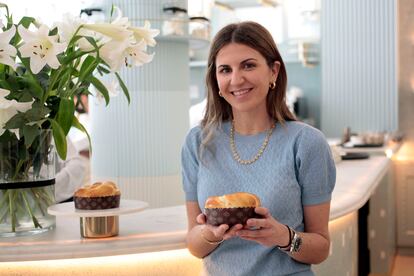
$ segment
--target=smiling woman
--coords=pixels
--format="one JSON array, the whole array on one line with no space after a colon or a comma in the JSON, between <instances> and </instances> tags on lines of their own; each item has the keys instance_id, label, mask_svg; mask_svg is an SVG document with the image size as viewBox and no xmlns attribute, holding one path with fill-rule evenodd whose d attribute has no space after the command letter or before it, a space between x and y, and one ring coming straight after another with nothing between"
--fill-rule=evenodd
<instances>
[{"instance_id":1,"label":"smiling woman","mask_svg":"<svg viewBox=\"0 0 414 276\"><path fill-rule=\"evenodd\" d=\"M297 121L287 107L285 102L287 77L283 61L270 33L262 26L253 22L243 22L238 24L230 24L217 33L210 50L206 80L207 88L207 108L201 124L191 130L182 149L183 183L186 195L188 222L187 244L191 254L203 259L204 269L207 275L314 275L309 265L322 262L328 255L330 242L328 224L331 194L335 183L335 167L328 144L320 131ZM245 224L228 225L224 224L214 226L206 223L204 204L208 197L234 193L250 193L259 197L262 205L254 210L257 215L247 220Z\"/></svg>"},{"instance_id":2,"label":"smiling woman","mask_svg":"<svg viewBox=\"0 0 414 276\"><path fill-rule=\"evenodd\" d=\"M264 57L257 51L245 45L236 43L232 43L223 47L218 54L216 59L217 65L216 76L220 92L220 96L224 98L233 108L233 116L236 118L240 116L251 117L253 112L257 116L262 116L265 120L267 116L266 107L266 99L269 88L269 85L275 84L280 65L280 62L275 61L269 68Z\"/></svg>"}]
</instances>

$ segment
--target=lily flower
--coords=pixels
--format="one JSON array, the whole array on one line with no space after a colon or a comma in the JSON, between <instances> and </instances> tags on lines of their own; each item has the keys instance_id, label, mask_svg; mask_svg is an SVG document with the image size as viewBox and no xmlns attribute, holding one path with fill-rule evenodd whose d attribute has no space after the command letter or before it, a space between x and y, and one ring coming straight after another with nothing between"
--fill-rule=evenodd
<instances>
[{"instance_id":1,"label":"lily flower","mask_svg":"<svg viewBox=\"0 0 414 276\"><path fill-rule=\"evenodd\" d=\"M4 23L3 25L1 18L0 21L0 28L3 28L4 27Z\"/></svg>"},{"instance_id":2,"label":"lily flower","mask_svg":"<svg viewBox=\"0 0 414 276\"><path fill-rule=\"evenodd\" d=\"M10 91L3 89L0 88L0 137L5 131L5 125L13 116L19 112L25 112L31 108L33 101L31 102L26 102L22 103L18 102L15 100L9 100L5 98L10 92ZM19 133L18 129L10 129L10 131L15 133L18 138L19 138Z\"/></svg>"},{"instance_id":3,"label":"lily flower","mask_svg":"<svg viewBox=\"0 0 414 276\"><path fill-rule=\"evenodd\" d=\"M120 41L111 41L106 44L102 47L100 52L100 56L110 67L112 71L118 71L121 67L123 63L130 68L132 65L139 66L149 62L153 60L153 54L151 55L145 53L146 47L146 43L142 40L138 43L132 43L131 38L130 40ZM132 60L132 62L129 61Z\"/></svg>"},{"instance_id":4,"label":"lily flower","mask_svg":"<svg viewBox=\"0 0 414 276\"><path fill-rule=\"evenodd\" d=\"M156 41L155 41L154 37L158 35L161 32L157 29L151 29L150 22L146 20L143 27L129 27L128 29L132 31L135 38L138 43L142 40L144 40L147 45L152 47L156 45Z\"/></svg>"},{"instance_id":5,"label":"lily flower","mask_svg":"<svg viewBox=\"0 0 414 276\"><path fill-rule=\"evenodd\" d=\"M57 55L65 50L67 44L58 42L58 35L52 36L48 36L49 30L46 25L41 25L37 31L33 32L25 28L19 24L18 31L25 44L19 48L21 53L22 57L30 57L30 65L31 71L35 74L39 73L42 68L47 64L53 69L57 69L60 64L57 58Z\"/></svg>"},{"instance_id":6,"label":"lily flower","mask_svg":"<svg viewBox=\"0 0 414 276\"><path fill-rule=\"evenodd\" d=\"M57 25L61 41L68 43L70 42L78 28L85 24L86 22L80 18L67 13L63 15L63 21L55 24ZM105 43L111 39L106 38L102 35L93 31L87 30L83 28L80 28L76 35L82 36L86 36L93 37L97 44L97 45L101 45ZM77 39L76 44L81 50L85 51L89 51L94 49L93 45L88 41L84 38L82 38L78 40Z\"/></svg>"},{"instance_id":7,"label":"lily flower","mask_svg":"<svg viewBox=\"0 0 414 276\"><path fill-rule=\"evenodd\" d=\"M97 32L106 36L114 40L122 41L126 39L132 35L133 33L132 31L128 30L126 26L121 24L119 21L120 24L107 23L103 23L87 24L83 25L83 28Z\"/></svg>"},{"instance_id":8,"label":"lily flower","mask_svg":"<svg viewBox=\"0 0 414 276\"><path fill-rule=\"evenodd\" d=\"M76 31L81 25L87 23L79 17L74 17L74 16L68 13L63 14L62 22L55 23L57 25L61 41L65 41L63 42L69 43Z\"/></svg>"},{"instance_id":9,"label":"lily flower","mask_svg":"<svg viewBox=\"0 0 414 276\"><path fill-rule=\"evenodd\" d=\"M14 24L10 29L2 33L0 33L0 63L3 64L8 65L14 69L15 71L17 66L14 60L14 58L10 58L16 56L17 52L16 48L9 44L10 40L14 37L15 33L16 30Z\"/></svg>"},{"instance_id":10,"label":"lily flower","mask_svg":"<svg viewBox=\"0 0 414 276\"><path fill-rule=\"evenodd\" d=\"M148 54L145 52L147 47L146 48L146 44L143 39L140 42L132 46L127 48L126 51L125 62L127 66L131 66L129 60L132 60L132 64L136 66L140 66L146 63L148 63L152 61L154 54Z\"/></svg>"},{"instance_id":11,"label":"lily flower","mask_svg":"<svg viewBox=\"0 0 414 276\"><path fill-rule=\"evenodd\" d=\"M124 26L124 27L128 28L130 24L129 25L128 19L127 17L123 17L122 11L116 6L114 6L114 13L118 14L117 15L116 18L110 23L112 24L120 26Z\"/></svg>"}]
</instances>

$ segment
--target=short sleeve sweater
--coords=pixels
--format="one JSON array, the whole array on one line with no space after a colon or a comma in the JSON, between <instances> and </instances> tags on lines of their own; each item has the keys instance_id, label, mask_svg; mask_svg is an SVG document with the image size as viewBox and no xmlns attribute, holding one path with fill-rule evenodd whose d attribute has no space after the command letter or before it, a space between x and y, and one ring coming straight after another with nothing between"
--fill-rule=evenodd
<instances>
[{"instance_id":1,"label":"short sleeve sweater","mask_svg":"<svg viewBox=\"0 0 414 276\"><path fill-rule=\"evenodd\" d=\"M249 165L242 165L233 159L230 144L230 122L224 122L220 129L216 129L214 137L200 159L200 145L202 138L202 131L200 127L192 128L187 136L182 149L182 164L183 186L187 201L197 201L202 211L206 199L210 196L239 192L248 192L256 194L261 200L262 206L267 207L274 218L298 231L304 231L303 206L319 204L329 201L335 184L336 172L330 149L323 134L318 130L306 124L294 121L288 121L283 124L277 124L261 157L255 162ZM255 242L244 240L237 237L223 243L203 259L205 273L209 275L313 275L309 265L297 262L288 255L275 247L266 247ZM245 136L235 133L235 142L237 150L242 159L247 160L255 156L260 148L266 136L267 131L258 134Z\"/></svg>"}]
</instances>

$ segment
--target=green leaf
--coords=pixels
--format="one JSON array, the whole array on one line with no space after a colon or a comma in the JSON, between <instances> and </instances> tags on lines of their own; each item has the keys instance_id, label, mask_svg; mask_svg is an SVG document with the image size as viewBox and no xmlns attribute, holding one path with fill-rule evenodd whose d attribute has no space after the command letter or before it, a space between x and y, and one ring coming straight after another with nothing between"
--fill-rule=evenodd
<instances>
[{"instance_id":1,"label":"green leaf","mask_svg":"<svg viewBox=\"0 0 414 276\"><path fill-rule=\"evenodd\" d=\"M111 71L103 66L98 66L98 70L102 71L103 73L107 74L111 73L109 72Z\"/></svg>"},{"instance_id":2,"label":"green leaf","mask_svg":"<svg viewBox=\"0 0 414 276\"><path fill-rule=\"evenodd\" d=\"M128 101L128 104L130 104L130 97L128 89L125 84L121 78L118 73L115 73L115 74L122 89L122 90L126 97Z\"/></svg>"},{"instance_id":3,"label":"green leaf","mask_svg":"<svg viewBox=\"0 0 414 276\"><path fill-rule=\"evenodd\" d=\"M38 126L34 126L24 125L23 128L23 134L26 148L29 148L34 140L39 134L39 130Z\"/></svg>"},{"instance_id":4,"label":"green leaf","mask_svg":"<svg viewBox=\"0 0 414 276\"><path fill-rule=\"evenodd\" d=\"M66 136L71 128L74 115L75 109L74 101L71 99L61 98L59 105L59 108L57 116L57 121L62 128L65 135Z\"/></svg>"},{"instance_id":5,"label":"green leaf","mask_svg":"<svg viewBox=\"0 0 414 276\"><path fill-rule=\"evenodd\" d=\"M17 77L13 74L5 74L4 78L6 79L3 81L7 82L7 84L9 87L8 91L9 90L16 91L20 89L19 81L19 77Z\"/></svg>"},{"instance_id":6,"label":"green leaf","mask_svg":"<svg viewBox=\"0 0 414 276\"><path fill-rule=\"evenodd\" d=\"M92 75L93 71L94 71L98 64L96 61L96 58L92 56L87 56L83 63L81 67L79 76L79 80L82 81L89 76Z\"/></svg>"},{"instance_id":7,"label":"green leaf","mask_svg":"<svg viewBox=\"0 0 414 276\"><path fill-rule=\"evenodd\" d=\"M92 154L92 147L91 140L90 136L85 127L81 124L77 118L77 117L74 116L73 119L73 126L86 134L89 142L89 146L90 154Z\"/></svg>"},{"instance_id":8,"label":"green leaf","mask_svg":"<svg viewBox=\"0 0 414 276\"><path fill-rule=\"evenodd\" d=\"M97 52L99 49L99 47L96 42L94 38L89 36L84 36L85 40L86 38L87 40L95 49Z\"/></svg>"},{"instance_id":9,"label":"green leaf","mask_svg":"<svg viewBox=\"0 0 414 276\"><path fill-rule=\"evenodd\" d=\"M18 25L22 25L26 28L28 28L30 24L35 22L35 18L31 17L24 16L19 22Z\"/></svg>"},{"instance_id":10,"label":"green leaf","mask_svg":"<svg viewBox=\"0 0 414 276\"><path fill-rule=\"evenodd\" d=\"M17 138L14 133L11 132L7 130L0 136L0 143L7 143L14 140L17 140Z\"/></svg>"},{"instance_id":11,"label":"green leaf","mask_svg":"<svg viewBox=\"0 0 414 276\"><path fill-rule=\"evenodd\" d=\"M40 100L42 100L42 98L44 94L44 92L42 88L39 84L34 78L31 74L25 74L25 77L20 79L22 80L21 81L27 85L32 96Z\"/></svg>"},{"instance_id":12,"label":"green leaf","mask_svg":"<svg viewBox=\"0 0 414 276\"><path fill-rule=\"evenodd\" d=\"M95 87L103 96L105 100L106 104L107 105L108 105L110 100L109 95L109 93L107 89L102 83L100 80L95 77L91 76L92 77L88 78L88 82L89 80Z\"/></svg>"},{"instance_id":13,"label":"green leaf","mask_svg":"<svg viewBox=\"0 0 414 276\"><path fill-rule=\"evenodd\" d=\"M11 90L11 87L8 82L2 79L0 79L0 88L7 89L7 90Z\"/></svg>"},{"instance_id":14,"label":"green leaf","mask_svg":"<svg viewBox=\"0 0 414 276\"><path fill-rule=\"evenodd\" d=\"M7 129L18 129L23 125L25 124L25 114L23 113L19 113L17 114L16 114L11 118L6 123L4 128Z\"/></svg>"},{"instance_id":15,"label":"green leaf","mask_svg":"<svg viewBox=\"0 0 414 276\"><path fill-rule=\"evenodd\" d=\"M49 31L49 36L53 36L58 34L58 28L56 27L54 28L53 29Z\"/></svg>"},{"instance_id":16,"label":"green leaf","mask_svg":"<svg viewBox=\"0 0 414 276\"><path fill-rule=\"evenodd\" d=\"M58 86L56 90L57 90L58 94L62 94L63 91L64 93L63 87L65 87L70 80L71 76L71 68L68 68L64 69L62 74L59 78Z\"/></svg>"},{"instance_id":17,"label":"green leaf","mask_svg":"<svg viewBox=\"0 0 414 276\"><path fill-rule=\"evenodd\" d=\"M41 120L41 119L46 117L50 112L51 110L48 108L44 106L39 102L35 102L34 104L33 102L32 108L26 111L25 114L26 121L28 122Z\"/></svg>"},{"instance_id":18,"label":"green leaf","mask_svg":"<svg viewBox=\"0 0 414 276\"><path fill-rule=\"evenodd\" d=\"M67 152L67 148L66 137L63 130L60 126L55 120L51 119L49 121L51 122L53 134L54 139L56 147L59 157L63 160L67 159L66 158Z\"/></svg>"}]
</instances>

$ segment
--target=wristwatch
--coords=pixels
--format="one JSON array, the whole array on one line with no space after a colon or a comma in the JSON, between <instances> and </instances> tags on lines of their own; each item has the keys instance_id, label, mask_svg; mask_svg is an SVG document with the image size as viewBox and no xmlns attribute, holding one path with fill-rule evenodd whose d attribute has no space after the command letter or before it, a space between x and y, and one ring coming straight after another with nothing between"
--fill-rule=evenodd
<instances>
[{"instance_id":1,"label":"wristwatch","mask_svg":"<svg viewBox=\"0 0 414 276\"><path fill-rule=\"evenodd\" d=\"M302 239L300 235L298 235L292 228L292 230L294 233L293 240L292 238L291 246L289 251L290 253L294 253L299 252L302 244Z\"/></svg>"}]
</instances>

